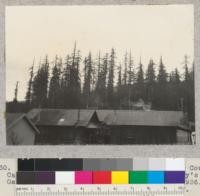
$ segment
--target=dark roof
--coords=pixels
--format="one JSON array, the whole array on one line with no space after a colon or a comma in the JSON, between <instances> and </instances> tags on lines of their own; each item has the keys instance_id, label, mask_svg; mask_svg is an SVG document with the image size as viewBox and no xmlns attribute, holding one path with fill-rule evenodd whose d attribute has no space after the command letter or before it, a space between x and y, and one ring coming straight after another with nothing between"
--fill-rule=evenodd
<instances>
[{"instance_id":1,"label":"dark roof","mask_svg":"<svg viewBox=\"0 0 200 196\"><path fill-rule=\"evenodd\" d=\"M148 126L178 126L181 122L181 121L184 116L183 112L177 111L153 111L155 110L148 111L144 111L124 110L101 110L97 112L100 120L105 122L108 125L136 125L141 126L139 125Z\"/></svg>"},{"instance_id":2,"label":"dark roof","mask_svg":"<svg viewBox=\"0 0 200 196\"><path fill-rule=\"evenodd\" d=\"M26 115L37 125L48 125L67 126L87 126L94 113L94 110L75 110L53 109L33 109Z\"/></svg>"},{"instance_id":3,"label":"dark roof","mask_svg":"<svg viewBox=\"0 0 200 196\"><path fill-rule=\"evenodd\" d=\"M32 123L30 119L28 119L26 115L23 113L6 113L6 129L8 130L12 127L18 122L22 119L25 119L28 123L33 129L36 133L39 133L39 131L36 126Z\"/></svg>"},{"instance_id":4,"label":"dark roof","mask_svg":"<svg viewBox=\"0 0 200 196\"><path fill-rule=\"evenodd\" d=\"M86 126L89 122L95 111L97 115L99 121L105 124L110 125L120 125L151 126L167 126L176 127L180 125L182 120L184 116L183 112L179 111L153 111L155 110L147 111L121 110L80 110L74 109L70 110L66 109L32 109L27 115L36 125L67 126Z\"/></svg>"}]
</instances>

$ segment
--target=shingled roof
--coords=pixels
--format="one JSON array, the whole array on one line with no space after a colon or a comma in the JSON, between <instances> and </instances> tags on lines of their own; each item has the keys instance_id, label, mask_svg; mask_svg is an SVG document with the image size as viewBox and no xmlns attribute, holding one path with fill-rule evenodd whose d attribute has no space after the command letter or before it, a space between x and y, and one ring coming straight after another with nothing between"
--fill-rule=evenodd
<instances>
[{"instance_id":1,"label":"shingled roof","mask_svg":"<svg viewBox=\"0 0 200 196\"><path fill-rule=\"evenodd\" d=\"M66 109L32 109L27 115L36 125L51 126L87 126L95 112L96 112L99 121L107 125L114 126L120 126L118 125L127 126L163 126L176 127L180 125L184 117L183 112L179 111L153 111L155 110L147 111L121 110L80 110L74 109L70 110Z\"/></svg>"}]
</instances>

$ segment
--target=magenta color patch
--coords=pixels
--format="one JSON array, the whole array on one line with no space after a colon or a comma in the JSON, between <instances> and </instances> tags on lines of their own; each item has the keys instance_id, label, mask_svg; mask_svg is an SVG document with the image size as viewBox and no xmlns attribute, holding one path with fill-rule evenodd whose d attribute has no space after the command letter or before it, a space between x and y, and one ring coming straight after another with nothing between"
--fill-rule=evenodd
<instances>
[{"instance_id":1,"label":"magenta color patch","mask_svg":"<svg viewBox=\"0 0 200 196\"><path fill-rule=\"evenodd\" d=\"M75 174L75 184L92 184L92 172L88 171L76 171Z\"/></svg>"}]
</instances>

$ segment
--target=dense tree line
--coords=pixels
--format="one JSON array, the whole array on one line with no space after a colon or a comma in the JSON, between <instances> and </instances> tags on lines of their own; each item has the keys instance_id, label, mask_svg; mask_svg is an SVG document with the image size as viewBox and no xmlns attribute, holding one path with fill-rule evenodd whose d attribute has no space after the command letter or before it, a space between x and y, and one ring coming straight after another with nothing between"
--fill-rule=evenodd
<instances>
[{"instance_id":1,"label":"dense tree line","mask_svg":"<svg viewBox=\"0 0 200 196\"><path fill-rule=\"evenodd\" d=\"M94 57L90 51L86 58L81 58L80 52L75 45L72 54L68 54L64 60L60 57L56 56L52 67L47 55L44 60L35 71L35 62L30 68L28 86L25 99L25 102L18 102L16 93L19 89L15 89L15 95L13 103L7 103L7 109L11 111L15 110L19 110L18 104L23 108L29 109L34 108L87 108L110 109L131 109L135 102L142 99L146 103L151 104L151 108L155 110L183 110L188 113L190 120L194 120L194 65L189 67L188 57L184 56L184 73L180 74L179 70L176 67L173 72L167 73L165 65L161 56L159 64L156 65L152 59L150 59L146 70L144 70L141 58L139 64L135 64L131 52L126 52L122 62L118 64L116 60L116 52L113 47L110 53L102 54L99 52L98 57Z\"/></svg>"}]
</instances>

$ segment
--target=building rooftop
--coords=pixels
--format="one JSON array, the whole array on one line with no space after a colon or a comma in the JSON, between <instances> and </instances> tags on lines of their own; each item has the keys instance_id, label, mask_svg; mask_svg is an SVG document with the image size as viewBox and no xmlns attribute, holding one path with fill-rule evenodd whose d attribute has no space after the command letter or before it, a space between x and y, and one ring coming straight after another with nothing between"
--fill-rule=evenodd
<instances>
[{"instance_id":1,"label":"building rooftop","mask_svg":"<svg viewBox=\"0 0 200 196\"><path fill-rule=\"evenodd\" d=\"M95 112L99 121L99 122L112 126L163 126L176 127L183 124L184 115L182 111L157 111L153 110L147 111L123 110L88 110L82 109L84 110L72 109L32 109L27 115L29 119L31 119L34 124L44 126L87 126Z\"/></svg>"},{"instance_id":2,"label":"building rooftop","mask_svg":"<svg viewBox=\"0 0 200 196\"><path fill-rule=\"evenodd\" d=\"M6 127L9 128L10 127L16 122L20 119L23 118L24 114L22 113L7 113L6 116Z\"/></svg>"},{"instance_id":3,"label":"building rooftop","mask_svg":"<svg viewBox=\"0 0 200 196\"><path fill-rule=\"evenodd\" d=\"M20 120L25 119L28 123L33 129L36 133L40 133L36 126L34 124L29 118L27 118L26 114L22 113L6 113L6 130L8 130L20 121Z\"/></svg>"}]
</instances>

